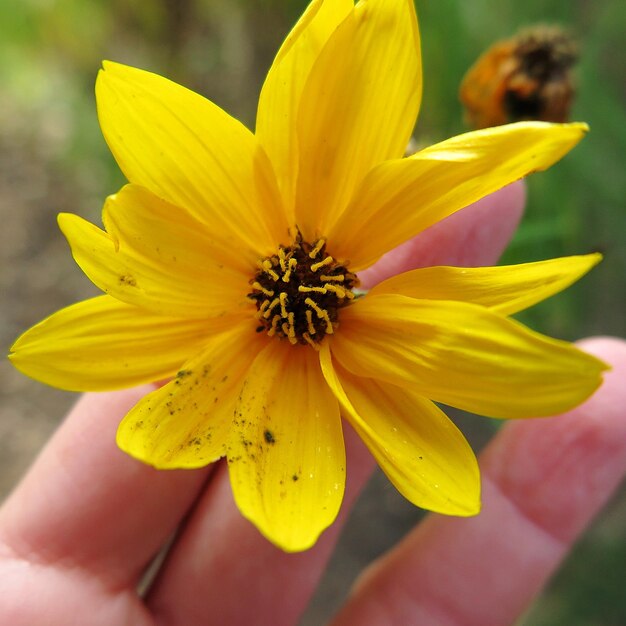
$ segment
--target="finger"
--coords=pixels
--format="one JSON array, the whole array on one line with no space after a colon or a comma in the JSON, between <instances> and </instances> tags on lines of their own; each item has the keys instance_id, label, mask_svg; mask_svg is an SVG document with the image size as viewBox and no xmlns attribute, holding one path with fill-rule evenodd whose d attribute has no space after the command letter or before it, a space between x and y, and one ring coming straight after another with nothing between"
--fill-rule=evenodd
<instances>
[{"instance_id":1,"label":"finger","mask_svg":"<svg viewBox=\"0 0 626 626\"><path fill-rule=\"evenodd\" d=\"M85 568L112 585L134 584L148 561L172 532L197 495L207 477L207 471L175 471L159 472L141 464L122 453L115 445L116 428L124 415L151 387L142 387L113 393L89 394L82 397L0 512L0 540L14 553L27 560L50 563L69 563Z\"/></svg>"},{"instance_id":2,"label":"finger","mask_svg":"<svg viewBox=\"0 0 626 626\"><path fill-rule=\"evenodd\" d=\"M369 288L385 279L402 272L420 267L443 265L474 267L491 265L496 262L510 241L518 225L523 213L526 196L526 188L523 180L511 184L437 223L384 256L373 267L358 274L364 286Z\"/></svg>"},{"instance_id":3,"label":"finger","mask_svg":"<svg viewBox=\"0 0 626 626\"><path fill-rule=\"evenodd\" d=\"M288 554L274 546L259 534L258 530L242 517L233 502L226 465L222 464L196 508L192 517L169 557L166 565L147 599L148 605L159 622L180 626L204 623L208 614L219 615L220 624L271 624L277 626L294 624L307 604L331 553L346 516L356 497L370 475L373 463L368 451L353 431L346 426L345 439L349 470L344 501L338 520L322 536L313 549L300 553Z\"/></svg>"},{"instance_id":4,"label":"finger","mask_svg":"<svg viewBox=\"0 0 626 626\"><path fill-rule=\"evenodd\" d=\"M558 566L574 540L608 499L626 471L626 422L624 415L626 392L623 382L626 371L626 342L612 339L592 339L581 344L587 350L614 365L595 396L568 414L552 418L513 422L506 426L482 455L484 511L475 518L465 519L431 516L392 551L369 568L356 585L348 603L333 622L333 626L400 624L437 624L441 626L503 626L513 623L522 613Z\"/></svg>"},{"instance_id":5,"label":"finger","mask_svg":"<svg viewBox=\"0 0 626 626\"><path fill-rule=\"evenodd\" d=\"M219 615L222 621L229 624L270 623L277 626L295 623L307 604L324 569L347 514L374 466L371 456L347 426L345 436L348 456L346 493L340 517L323 535L315 547L303 554L285 554L268 543L236 510L233 504L226 469L222 467L203 495L185 529L170 554L168 561L148 599L149 606L163 622L174 625L198 624L206 614ZM403 254L403 259L396 264L392 254L385 262L396 271L403 271L420 264L421 257L432 259L442 256L439 247L443 239L452 242L459 231L479 233L484 220L490 220L489 235L480 246L472 248L469 243L473 236L464 236L462 249L457 250L451 242L446 254L446 262L454 262L453 248L464 262L471 263L470 247L480 262L491 263L495 262L519 218L524 190L520 185L501 191L496 202L486 199L463 211L465 215L460 221L446 219L438 230L430 229L422 235L411 254Z\"/></svg>"}]
</instances>

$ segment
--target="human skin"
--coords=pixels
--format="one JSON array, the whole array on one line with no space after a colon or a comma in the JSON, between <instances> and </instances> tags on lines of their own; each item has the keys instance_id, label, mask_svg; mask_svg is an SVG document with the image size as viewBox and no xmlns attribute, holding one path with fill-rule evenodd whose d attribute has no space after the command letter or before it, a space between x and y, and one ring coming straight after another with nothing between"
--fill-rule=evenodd
<instances>
[{"instance_id":1,"label":"human skin","mask_svg":"<svg viewBox=\"0 0 626 626\"><path fill-rule=\"evenodd\" d=\"M157 471L128 457L115 447L115 431L122 416L152 387L146 386L118 392L84 394L0 511L0 623L15 626L176 626L273 624L279 626L296 624L316 587L350 509L374 467L373 458L346 423L344 430L349 463L346 493L340 516L309 552L288 555L272 545L235 509L224 462L199 470ZM626 470L626 388L620 383L626 370L626 342L605 338L586 340L581 346L614 366L599 391L584 404L563 416L506 423L482 455L483 510L478 517L465 519L431 515L392 550L371 565L358 581L333 626L382 626L396 624L451 626L506 626L522 614L567 553L576 538L611 495ZM482 265L494 264L517 226L524 204L524 186L519 182L446 219L362 274L366 286L400 271L433 264ZM175 539L153 585L141 598L135 590L148 564L176 531Z\"/></svg>"}]
</instances>

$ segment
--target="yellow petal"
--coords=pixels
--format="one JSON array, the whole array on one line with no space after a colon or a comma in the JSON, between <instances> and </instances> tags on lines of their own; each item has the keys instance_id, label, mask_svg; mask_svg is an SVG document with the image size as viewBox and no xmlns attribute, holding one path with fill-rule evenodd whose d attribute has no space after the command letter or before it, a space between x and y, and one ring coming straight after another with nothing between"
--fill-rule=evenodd
<instances>
[{"instance_id":1,"label":"yellow petal","mask_svg":"<svg viewBox=\"0 0 626 626\"><path fill-rule=\"evenodd\" d=\"M338 404L323 378L316 352L307 347L293 347L283 342L272 341L258 356L246 377L237 407L228 457L231 481L236 502L243 515L254 523L269 540L288 552L305 550L314 544L321 532L335 520L343 496L345 476L345 455Z\"/></svg>"},{"instance_id":2,"label":"yellow petal","mask_svg":"<svg viewBox=\"0 0 626 626\"><path fill-rule=\"evenodd\" d=\"M171 382L143 398L129 413L120 424L117 435L118 446L132 456L157 468L191 468L204 466L225 455L229 432L232 425L234 407L247 369L255 356L267 342L267 337L256 335L248 320L226 331L212 335L201 352L185 363Z\"/></svg>"},{"instance_id":3,"label":"yellow petal","mask_svg":"<svg viewBox=\"0 0 626 626\"><path fill-rule=\"evenodd\" d=\"M432 403L410 390L355 376L332 363L328 343L320 351L321 364L326 380L341 404L345 415L368 447L385 473L400 492L415 505L444 514L467 516L477 514L480 508L480 481L477 461L469 445L462 434L443 412Z\"/></svg>"},{"instance_id":4,"label":"yellow petal","mask_svg":"<svg viewBox=\"0 0 626 626\"><path fill-rule=\"evenodd\" d=\"M246 300L252 268L246 273L231 266L227 255L202 224L180 213L176 216L176 209L140 187L129 185L106 201L104 218L109 234L74 214L59 214L59 224L71 247L75 260L88 277L101 289L115 298L132 305L141 306L155 313L179 317L200 318L214 317L238 311L250 306Z\"/></svg>"},{"instance_id":5,"label":"yellow petal","mask_svg":"<svg viewBox=\"0 0 626 626\"><path fill-rule=\"evenodd\" d=\"M210 324L202 320L186 320L155 315L117 301L108 296L101 296L72 305L59 311L28 330L12 345L10 359L17 369L29 376L52 386L73 391L100 391L124 388L169 377L177 371L181 365L214 331L216 323Z\"/></svg>"},{"instance_id":6,"label":"yellow petal","mask_svg":"<svg viewBox=\"0 0 626 626\"><path fill-rule=\"evenodd\" d=\"M333 242L332 254L337 258L350 259L352 271L357 271L372 264L383 254L454 212L530 173L545 169L560 159L580 141L587 129L585 124L558 125L539 122L524 122L463 134L421 151L409 158L386 162L373 169L361 184L348 208L334 227L324 234Z\"/></svg>"},{"instance_id":7,"label":"yellow petal","mask_svg":"<svg viewBox=\"0 0 626 626\"><path fill-rule=\"evenodd\" d=\"M158 75L106 61L98 77L96 91L99 118L104 136L120 167L130 182L145 187L163 199L177 206L184 207L252 261L273 251L277 243L285 238L288 226L269 160L252 133L210 101Z\"/></svg>"},{"instance_id":8,"label":"yellow petal","mask_svg":"<svg viewBox=\"0 0 626 626\"><path fill-rule=\"evenodd\" d=\"M512 314L527 308L566 288L586 273L602 259L601 254L591 254L583 256L573 256L538 262L509 266L469 268L447 267L431 267L419 269L400 274L384 281L371 290L369 294L398 294L413 298L439 300L455 300L482 305L504 315Z\"/></svg>"},{"instance_id":9,"label":"yellow petal","mask_svg":"<svg viewBox=\"0 0 626 626\"><path fill-rule=\"evenodd\" d=\"M585 400L602 383L601 372L607 368L605 364L567 343L540 335L515 322L478 305L460 302L417 300L398 295L379 295L362 298L357 304L342 311L339 331L332 337L331 348L336 359L351 373L411 388L419 395L473 412L495 417L535 417L553 415L569 409Z\"/></svg>"},{"instance_id":10,"label":"yellow petal","mask_svg":"<svg viewBox=\"0 0 626 626\"><path fill-rule=\"evenodd\" d=\"M260 96L257 117L256 134L273 164L286 208L293 214L293 209L298 162L297 136L295 130L302 91L314 62L318 56L320 51L334 30L352 10L354 6L352 0L314 0L283 43L267 76Z\"/></svg>"},{"instance_id":11,"label":"yellow petal","mask_svg":"<svg viewBox=\"0 0 626 626\"><path fill-rule=\"evenodd\" d=\"M300 160L296 196L296 217L305 239L313 240L316 235L326 235L332 223L346 207L356 188L370 169L385 159L398 158L403 154L414 126L421 98L421 66L419 36L413 0L370 0L360 3L335 31L319 54L302 93L297 129Z\"/></svg>"}]
</instances>

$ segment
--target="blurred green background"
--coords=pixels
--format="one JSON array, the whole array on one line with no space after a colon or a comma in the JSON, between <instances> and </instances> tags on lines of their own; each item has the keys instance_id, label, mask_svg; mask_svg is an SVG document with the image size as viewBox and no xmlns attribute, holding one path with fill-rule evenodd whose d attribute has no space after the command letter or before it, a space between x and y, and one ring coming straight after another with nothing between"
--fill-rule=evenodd
<instances>
[{"instance_id":1,"label":"blurred green background","mask_svg":"<svg viewBox=\"0 0 626 626\"><path fill-rule=\"evenodd\" d=\"M55 223L57 211L70 211L97 222L104 198L124 182L99 132L92 86L102 59L111 59L155 71L206 95L252 128L262 80L282 39L305 6L306 0L1 0L0 7L0 284L2 291L0 340L5 351L20 331L60 307L96 293L73 263ZM492 2L485 0L423 0L416 2L422 29L425 91L416 137L422 145L465 131L456 90L465 71L486 47L532 23L556 23L569 28L580 42L582 55L576 71L578 94L572 118L588 122L592 131L577 149L550 171L530 178L527 215L504 260L518 262L599 250L606 260L577 286L524 314L523 320L542 332L569 340L592 334L626 335L626 232L624 159L626 152L626 46L626 7L622 0L536 0ZM528 625L616 626L626 624L626 495L623 488L522 623ZM419 515L377 476L357 510L327 579L302 624L320 624L338 603L357 570L409 528ZM73 397L18 376L5 361L0 370L3 399L0 411L0 495L8 492L60 419ZM476 447L494 430L490 420L461 420Z\"/></svg>"}]
</instances>

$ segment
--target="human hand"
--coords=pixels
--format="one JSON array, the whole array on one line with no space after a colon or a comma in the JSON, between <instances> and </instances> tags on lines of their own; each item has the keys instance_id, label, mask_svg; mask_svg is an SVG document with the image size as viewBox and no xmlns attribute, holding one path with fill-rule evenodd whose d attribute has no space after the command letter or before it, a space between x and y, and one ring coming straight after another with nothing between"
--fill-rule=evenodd
<instances>
[{"instance_id":1,"label":"human hand","mask_svg":"<svg viewBox=\"0 0 626 626\"><path fill-rule=\"evenodd\" d=\"M142 626L146 625L191 626L216 623L234 625L296 623L314 590L335 543L346 514L374 466L367 450L346 425L345 439L348 452L348 480L342 515L309 552L287 555L270 544L235 510L224 463L193 471L156 471L126 456L115 447L115 430L124 413L150 388L145 387L113 393L87 394L81 399L0 513L0 623L15 626ZM483 510L477 518L461 519L433 515L368 570L333 624L337 626L400 624L485 626L510 624L523 611L559 563L578 534L607 499L626 469L626 422L621 414L626 400L626 390L619 384L626 368L626 343L604 339L585 342L584 347L614 366L596 396L564 417L510 423L504 427L482 456ZM496 259L515 227L524 200L519 184L451 217L402 250L403 257L386 258L368 278L374 282L393 272L426 263L488 264ZM154 584L142 597L135 592L148 564L176 531L176 537ZM441 244L463 233L463 256L442 258L451 247Z\"/></svg>"}]
</instances>

